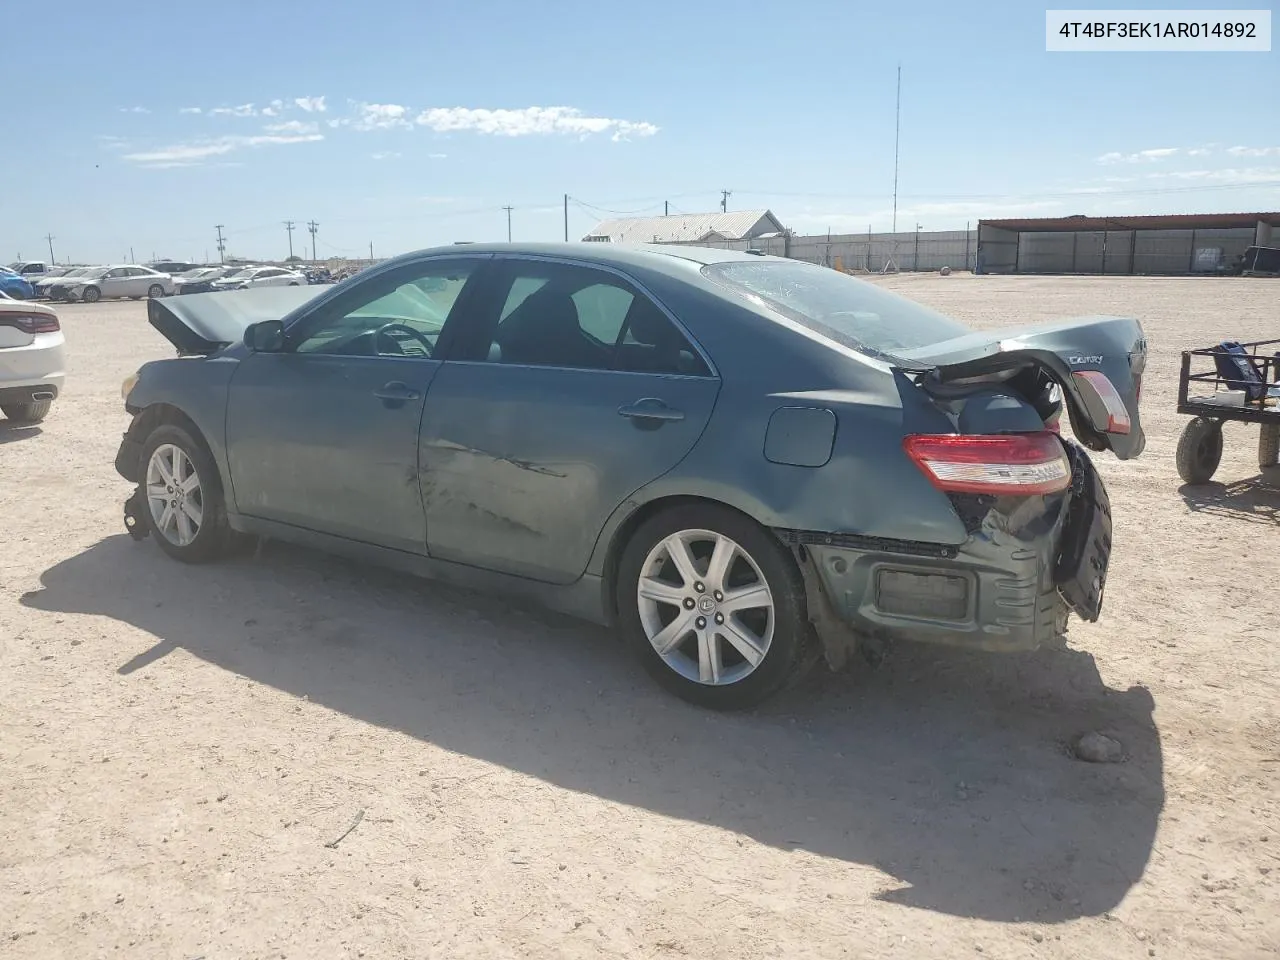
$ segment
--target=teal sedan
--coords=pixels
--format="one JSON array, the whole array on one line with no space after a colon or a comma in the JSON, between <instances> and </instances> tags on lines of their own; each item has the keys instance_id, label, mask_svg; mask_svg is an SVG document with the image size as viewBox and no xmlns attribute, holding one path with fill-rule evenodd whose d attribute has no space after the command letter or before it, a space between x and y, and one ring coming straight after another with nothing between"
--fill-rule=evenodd
<instances>
[{"instance_id":1,"label":"teal sedan","mask_svg":"<svg viewBox=\"0 0 1280 960\"><path fill-rule=\"evenodd\" d=\"M494 244L432 249L398 257L336 285L199 294L148 302L149 321L176 346L179 356L146 364L124 384L124 405L133 418L116 457L116 470L136 488L125 504L125 526L182 562L215 561L255 537L286 540L498 594L523 598L613 627L662 685L692 702L722 710L756 705L823 659L833 668L899 639L996 650L1030 650L1061 632L1070 613L1091 621L1100 615L1111 546L1110 503L1087 450L1135 458L1145 446L1137 408L1147 347L1137 320L1104 316L986 334L842 272L785 259L694 247ZM1061 413L1070 417L1074 442L1059 433Z\"/></svg>"}]
</instances>

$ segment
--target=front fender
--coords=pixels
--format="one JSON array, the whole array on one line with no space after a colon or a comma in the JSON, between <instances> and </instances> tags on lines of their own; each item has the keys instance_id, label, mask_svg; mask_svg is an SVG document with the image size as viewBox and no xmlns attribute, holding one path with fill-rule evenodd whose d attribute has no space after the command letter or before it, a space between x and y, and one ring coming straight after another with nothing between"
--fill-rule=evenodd
<instances>
[{"instance_id":1,"label":"front fender","mask_svg":"<svg viewBox=\"0 0 1280 960\"><path fill-rule=\"evenodd\" d=\"M145 364L139 371L138 379L126 400L126 408L134 417L124 437L116 463L117 472L132 482L137 482L142 446L153 429L161 423L187 420L207 446L219 471L229 502L231 494L225 438L225 420L229 385L238 361L230 357L197 358L192 357L160 360Z\"/></svg>"}]
</instances>

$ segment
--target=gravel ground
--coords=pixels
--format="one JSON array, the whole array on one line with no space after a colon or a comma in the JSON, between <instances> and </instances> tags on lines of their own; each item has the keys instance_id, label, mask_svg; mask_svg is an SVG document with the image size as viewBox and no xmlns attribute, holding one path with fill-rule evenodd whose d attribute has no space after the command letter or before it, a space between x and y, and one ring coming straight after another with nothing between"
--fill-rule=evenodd
<instances>
[{"instance_id":1,"label":"gravel ground","mask_svg":"<svg viewBox=\"0 0 1280 960\"><path fill-rule=\"evenodd\" d=\"M1102 621L1072 625L1067 648L1014 657L900 646L879 669L819 676L754 715L709 715L660 694L599 630L471 594L272 544L258 556L204 568L186 568L124 535L120 507L129 490L111 467L125 419L118 384L143 361L170 354L137 302L66 306L69 388L40 429L0 428L0 725L0 955L17 958L674 957L1258 957L1280 951L1276 591L1280 496L1256 476L1256 428L1230 427L1218 485L1181 489L1172 458L1183 419L1173 412L1179 350L1225 338L1279 337L1276 282L1239 280L1116 278L897 277L881 281L982 327L1101 312L1139 316L1153 348L1143 401L1148 450L1137 462L1097 458L1113 497L1117 543ZM1094 729L1123 742L1126 762L1093 766L1069 758L1066 743Z\"/></svg>"}]
</instances>

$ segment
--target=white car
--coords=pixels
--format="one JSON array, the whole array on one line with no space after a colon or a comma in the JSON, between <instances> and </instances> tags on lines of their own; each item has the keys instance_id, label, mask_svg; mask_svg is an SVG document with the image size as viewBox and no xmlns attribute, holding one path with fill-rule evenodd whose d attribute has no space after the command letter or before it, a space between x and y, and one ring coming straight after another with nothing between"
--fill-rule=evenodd
<instances>
[{"instance_id":1,"label":"white car","mask_svg":"<svg viewBox=\"0 0 1280 960\"><path fill-rule=\"evenodd\" d=\"M306 285L308 281L304 275L295 271L277 267L258 267L249 269L216 281L212 285L212 289L216 292L229 290L276 286L299 286Z\"/></svg>"},{"instance_id":2,"label":"white car","mask_svg":"<svg viewBox=\"0 0 1280 960\"><path fill-rule=\"evenodd\" d=\"M89 304L105 298L157 298L174 294L174 282L169 275L136 265L119 265L97 268L82 277L73 278L70 283L55 282L50 288L50 298L55 299L79 300Z\"/></svg>"},{"instance_id":3,"label":"white car","mask_svg":"<svg viewBox=\"0 0 1280 960\"><path fill-rule=\"evenodd\" d=\"M48 414L52 403L61 392L65 376L64 353L64 338L56 312L49 306L28 301L17 301L0 295L0 411L13 424L30 424L39 422Z\"/></svg>"}]
</instances>

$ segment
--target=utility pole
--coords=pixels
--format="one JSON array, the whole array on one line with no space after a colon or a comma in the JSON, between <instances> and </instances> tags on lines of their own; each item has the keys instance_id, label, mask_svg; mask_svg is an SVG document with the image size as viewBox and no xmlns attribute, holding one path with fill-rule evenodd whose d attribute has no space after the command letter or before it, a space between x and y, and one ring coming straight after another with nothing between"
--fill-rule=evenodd
<instances>
[{"instance_id":1,"label":"utility pole","mask_svg":"<svg viewBox=\"0 0 1280 960\"><path fill-rule=\"evenodd\" d=\"M568 242L569 238L568 215L568 209L569 195L565 193L564 198L564 241Z\"/></svg>"},{"instance_id":2,"label":"utility pole","mask_svg":"<svg viewBox=\"0 0 1280 960\"><path fill-rule=\"evenodd\" d=\"M284 221L288 235L289 251L289 260L292 261L293 256L292 237L292 233L294 229L294 221Z\"/></svg>"},{"instance_id":3,"label":"utility pole","mask_svg":"<svg viewBox=\"0 0 1280 960\"><path fill-rule=\"evenodd\" d=\"M915 235L915 245L913 257L913 269L918 271L919 267L919 246L921 225L917 223Z\"/></svg>"},{"instance_id":4,"label":"utility pole","mask_svg":"<svg viewBox=\"0 0 1280 960\"><path fill-rule=\"evenodd\" d=\"M664 201L664 217L669 215L669 201Z\"/></svg>"},{"instance_id":5,"label":"utility pole","mask_svg":"<svg viewBox=\"0 0 1280 960\"><path fill-rule=\"evenodd\" d=\"M727 199L732 195L732 191L726 189L721 191L722 195L721 207L722 213L727 212Z\"/></svg>"},{"instance_id":6,"label":"utility pole","mask_svg":"<svg viewBox=\"0 0 1280 960\"><path fill-rule=\"evenodd\" d=\"M56 263L52 243L55 238L51 234L47 234L45 238L47 240L49 248L50 264L52 265Z\"/></svg>"},{"instance_id":7,"label":"utility pole","mask_svg":"<svg viewBox=\"0 0 1280 960\"><path fill-rule=\"evenodd\" d=\"M509 244L512 240L512 223L511 218L513 207L509 205L503 207L507 214L508 240Z\"/></svg>"},{"instance_id":8,"label":"utility pole","mask_svg":"<svg viewBox=\"0 0 1280 960\"><path fill-rule=\"evenodd\" d=\"M129 263L132 264L136 262L135 259L133 249L134 248L130 247L129 254Z\"/></svg>"},{"instance_id":9,"label":"utility pole","mask_svg":"<svg viewBox=\"0 0 1280 960\"><path fill-rule=\"evenodd\" d=\"M370 253L370 260L372 261L374 258L374 246L371 240L369 247Z\"/></svg>"},{"instance_id":10,"label":"utility pole","mask_svg":"<svg viewBox=\"0 0 1280 960\"><path fill-rule=\"evenodd\" d=\"M308 222L307 226L312 238L312 260L314 263L317 259L316 248L316 235L319 223L313 220Z\"/></svg>"},{"instance_id":11,"label":"utility pole","mask_svg":"<svg viewBox=\"0 0 1280 960\"><path fill-rule=\"evenodd\" d=\"M896 222L898 191L899 167L900 117L901 89L901 67L899 63L897 70L897 94L895 114L895 145L894 168L893 205L893 218L891 231L896 235Z\"/></svg>"},{"instance_id":12,"label":"utility pole","mask_svg":"<svg viewBox=\"0 0 1280 960\"><path fill-rule=\"evenodd\" d=\"M225 240L223 236L224 225L216 225L217 237L217 247L220 257L220 263L225 264Z\"/></svg>"}]
</instances>

